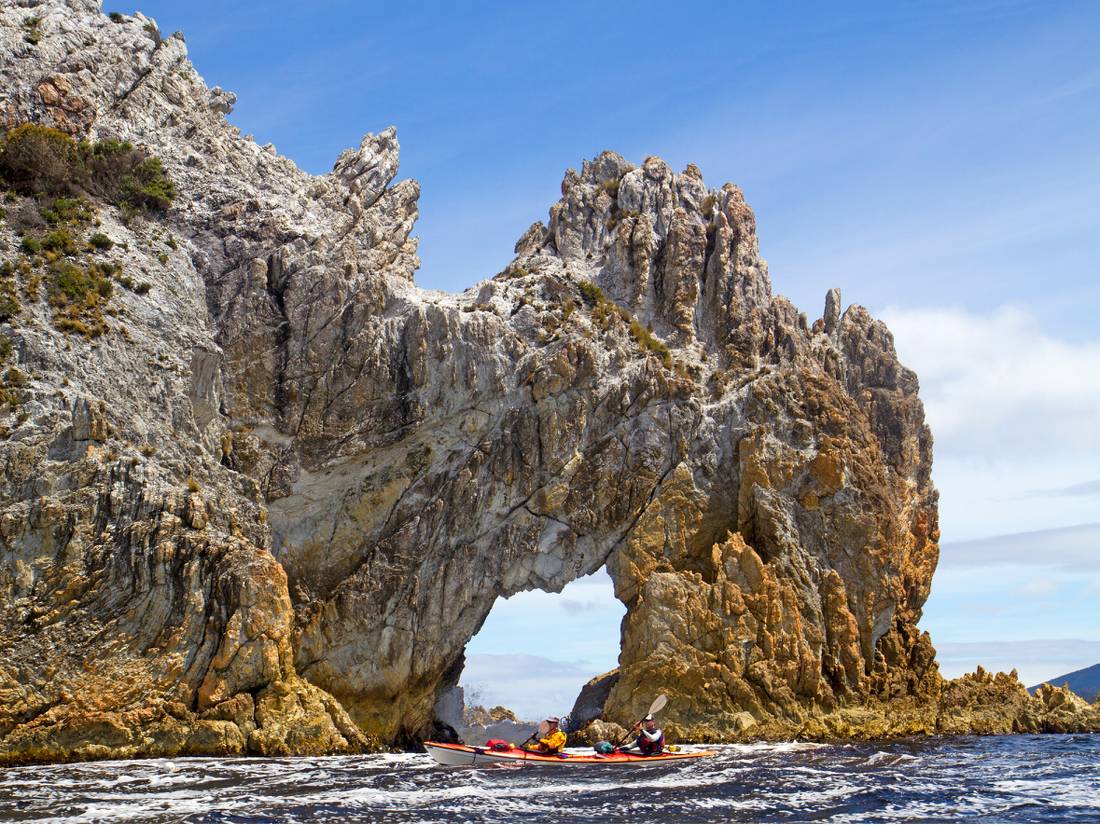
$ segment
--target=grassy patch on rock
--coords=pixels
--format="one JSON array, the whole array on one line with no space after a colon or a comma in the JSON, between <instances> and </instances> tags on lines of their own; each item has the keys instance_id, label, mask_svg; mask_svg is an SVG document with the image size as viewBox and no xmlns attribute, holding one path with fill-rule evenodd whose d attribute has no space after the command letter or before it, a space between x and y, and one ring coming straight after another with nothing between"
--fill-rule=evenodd
<instances>
[{"instance_id":1,"label":"grassy patch on rock","mask_svg":"<svg viewBox=\"0 0 1100 825\"><path fill-rule=\"evenodd\" d=\"M9 261L0 265L0 322L12 322L19 314L22 308L18 295L17 284L15 277L18 268ZM0 358L0 364L4 360Z\"/></svg>"},{"instance_id":2,"label":"grassy patch on rock","mask_svg":"<svg viewBox=\"0 0 1100 825\"><path fill-rule=\"evenodd\" d=\"M603 331L608 331L612 318L617 317L625 323L631 336L642 351L656 355L667 369L673 368L672 354L666 345L653 334L651 330L643 325L627 310L608 299L600 287L589 281L584 281L579 284L582 295L592 307L592 316L594 324Z\"/></svg>"},{"instance_id":3,"label":"grassy patch on rock","mask_svg":"<svg viewBox=\"0 0 1100 825\"><path fill-rule=\"evenodd\" d=\"M59 262L50 267L47 291L49 304L53 312L53 325L60 331L80 334L88 338L95 338L105 333L109 328L103 316L103 310L113 293L110 267L105 267L95 264L83 268L68 262Z\"/></svg>"},{"instance_id":4,"label":"grassy patch on rock","mask_svg":"<svg viewBox=\"0 0 1100 825\"><path fill-rule=\"evenodd\" d=\"M15 412L19 411L21 396L19 390L26 382L26 377L17 367L10 363L14 360L14 346L12 342L6 335L0 334L0 413ZM7 426L0 426L0 437L6 438L9 433Z\"/></svg>"}]
</instances>

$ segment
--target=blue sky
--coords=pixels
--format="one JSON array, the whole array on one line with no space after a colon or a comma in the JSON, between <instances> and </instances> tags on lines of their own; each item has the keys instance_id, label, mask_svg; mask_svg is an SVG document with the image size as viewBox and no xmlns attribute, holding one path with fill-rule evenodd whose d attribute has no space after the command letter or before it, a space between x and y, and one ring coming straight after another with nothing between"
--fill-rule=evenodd
<instances>
[{"instance_id":1,"label":"blue sky","mask_svg":"<svg viewBox=\"0 0 1100 825\"><path fill-rule=\"evenodd\" d=\"M749 3L416 3L158 2L138 5L166 31L184 30L193 62L206 80L240 95L231 121L316 174L327 171L340 151L392 123L399 128L403 175L422 182L419 284L457 292L506 265L515 239L557 199L563 171L610 148L635 161L657 153L678 168L695 161L712 187L730 179L745 188L776 289L815 317L830 286L888 320L903 360L918 371L937 445L934 478L940 488L944 552L923 625L940 645L957 645L947 672L980 662L980 643L1022 640L1100 640L1100 193L1100 4L1088 2ZM546 594L524 594L496 608L469 651L475 655L536 654L594 674L615 664L620 609L595 580L574 585L563 597L597 605L566 620L589 645L544 638L535 630L566 609ZM1009 564L992 551L974 568L972 544L993 535L1024 547ZM1060 653L1066 671L1094 662L1095 649L1081 644L1082 662ZM1081 564L1063 565L1067 543L1086 547ZM519 634L521 616L539 616Z\"/></svg>"}]
</instances>

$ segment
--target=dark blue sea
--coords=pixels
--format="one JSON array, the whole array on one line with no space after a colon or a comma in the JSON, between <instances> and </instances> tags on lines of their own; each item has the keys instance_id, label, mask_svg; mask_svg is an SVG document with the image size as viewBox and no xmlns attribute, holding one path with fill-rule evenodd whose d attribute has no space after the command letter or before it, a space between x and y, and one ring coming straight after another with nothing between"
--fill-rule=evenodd
<instances>
[{"instance_id":1,"label":"dark blue sea","mask_svg":"<svg viewBox=\"0 0 1100 825\"><path fill-rule=\"evenodd\" d=\"M194 759L103 762L0 770L0 821L199 822L695 822L863 821L868 822L1100 822L1100 735L925 738L885 743L831 744L788 743L720 746L718 757L689 764L618 768L536 767L440 768L424 754L284 759Z\"/></svg>"}]
</instances>

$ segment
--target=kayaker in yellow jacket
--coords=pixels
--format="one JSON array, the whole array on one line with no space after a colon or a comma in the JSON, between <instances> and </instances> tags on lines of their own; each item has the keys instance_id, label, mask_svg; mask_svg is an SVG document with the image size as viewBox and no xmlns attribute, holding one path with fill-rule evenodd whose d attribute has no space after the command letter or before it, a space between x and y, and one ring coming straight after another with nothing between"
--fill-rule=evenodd
<instances>
[{"instance_id":1,"label":"kayaker in yellow jacket","mask_svg":"<svg viewBox=\"0 0 1100 825\"><path fill-rule=\"evenodd\" d=\"M547 732L531 744L526 746L527 750L550 754L556 754L561 752L567 740L567 735L558 727L560 719L552 715L545 720L548 727Z\"/></svg>"}]
</instances>

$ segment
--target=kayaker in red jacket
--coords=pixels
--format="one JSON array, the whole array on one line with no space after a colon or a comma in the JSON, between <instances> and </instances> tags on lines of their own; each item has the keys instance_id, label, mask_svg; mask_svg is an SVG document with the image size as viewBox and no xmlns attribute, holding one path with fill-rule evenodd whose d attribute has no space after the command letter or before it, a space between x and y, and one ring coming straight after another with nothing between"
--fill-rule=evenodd
<instances>
[{"instance_id":1,"label":"kayaker in red jacket","mask_svg":"<svg viewBox=\"0 0 1100 825\"><path fill-rule=\"evenodd\" d=\"M641 754L645 756L660 755L664 749L664 740L663 731L656 726L656 721L652 715L647 715L642 723L635 725L634 732L634 740L621 748L627 750L636 747Z\"/></svg>"},{"instance_id":2,"label":"kayaker in red jacket","mask_svg":"<svg viewBox=\"0 0 1100 825\"><path fill-rule=\"evenodd\" d=\"M547 734L537 739L534 744L526 746L527 750L548 754L556 754L561 752L567 740L566 734L559 729L559 718L555 716L550 716L545 721L548 727Z\"/></svg>"}]
</instances>

